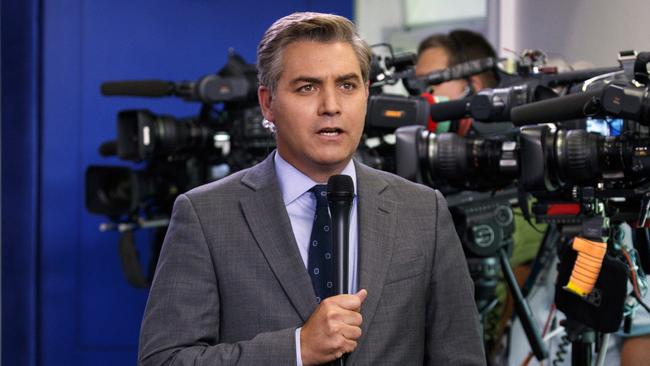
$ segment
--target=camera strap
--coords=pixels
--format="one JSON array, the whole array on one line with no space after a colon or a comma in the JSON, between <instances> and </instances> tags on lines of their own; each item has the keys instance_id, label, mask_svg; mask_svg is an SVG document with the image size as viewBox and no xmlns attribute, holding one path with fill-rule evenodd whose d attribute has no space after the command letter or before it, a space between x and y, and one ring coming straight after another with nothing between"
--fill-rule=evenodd
<instances>
[{"instance_id":1,"label":"camera strap","mask_svg":"<svg viewBox=\"0 0 650 366\"><path fill-rule=\"evenodd\" d=\"M139 259L139 255L135 243L133 230L127 230L122 232L121 231L119 243L119 253L123 271L128 282L133 286L137 288L148 288L151 284L144 274Z\"/></svg>"},{"instance_id":2,"label":"camera strap","mask_svg":"<svg viewBox=\"0 0 650 366\"><path fill-rule=\"evenodd\" d=\"M518 200L518 204L521 210L523 217L532 228L539 233L545 233L538 228L532 223L529 208L528 198L528 194L520 183L517 190L518 194L517 196Z\"/></svg>"}]
</instances>

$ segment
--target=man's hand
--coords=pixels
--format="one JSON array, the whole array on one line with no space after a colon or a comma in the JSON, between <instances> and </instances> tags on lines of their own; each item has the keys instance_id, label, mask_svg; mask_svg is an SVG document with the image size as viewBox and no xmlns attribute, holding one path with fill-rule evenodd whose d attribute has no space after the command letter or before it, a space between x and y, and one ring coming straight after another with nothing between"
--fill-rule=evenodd
<instances>
[{"instance_id":1,"label":"man's hand","mask_svg":"<svg viewBox=\"0 0 650 366\"><path fill-rule=\"evenodd\" d=\"M333 296L323 300L301 329L300 340L302 361L304 366L322 364L340 358L343 354L351 352L357 347L357 340L361 335L361 329L362 317L359 311L367 295L367 291L363 289L355 294L349 294Z\"/></svg>"}]
</instances>

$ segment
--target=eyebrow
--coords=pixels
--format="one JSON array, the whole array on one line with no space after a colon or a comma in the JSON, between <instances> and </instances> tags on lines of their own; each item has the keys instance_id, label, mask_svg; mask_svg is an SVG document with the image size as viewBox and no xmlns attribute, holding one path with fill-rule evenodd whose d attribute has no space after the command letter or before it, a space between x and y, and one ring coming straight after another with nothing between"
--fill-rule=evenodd
<instances>
[{"instance_id":1,"label":"eyebrow","mask_svg":"<svg viewBox=\"0 0 650 366\"><path fill-rule=\"evenodd\" d=\"M302 82L314 84L322 84L322 80L321 78L306 76L299 76L295 78L289 83L292 85ZM359 81L361 80L360 76L356 73L349 73L337 77L335 80L337 82L349 81L350 80Z\"/></svg>"}]
</instances>

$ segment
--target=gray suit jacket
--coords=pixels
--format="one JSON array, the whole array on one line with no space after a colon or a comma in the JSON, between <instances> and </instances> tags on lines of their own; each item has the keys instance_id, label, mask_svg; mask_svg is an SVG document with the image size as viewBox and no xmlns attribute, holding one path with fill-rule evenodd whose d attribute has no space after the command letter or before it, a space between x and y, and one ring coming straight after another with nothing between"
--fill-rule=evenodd
<instances>
[{"instance_id":1,"label":"gray suit jacket","mask_svg":"<svg viewBox=\"0 0 650 366\"><path fill-rule=\"evenodd\" d=\"M265 161L254 167L193 190L177 198L143 319L140 338L139 362L144 365L296 365L294 330L305 323L317 306L309 276L301 259L282 198L271 154ZM439 192L355 162L357 172L359 233L359 288L366 288L369 294L362 306L362 334L357 349L348 356L347 365L480 365L485 364L473 295L473 287L459 241L444 199Z\"/></svg>"}]
</instances>

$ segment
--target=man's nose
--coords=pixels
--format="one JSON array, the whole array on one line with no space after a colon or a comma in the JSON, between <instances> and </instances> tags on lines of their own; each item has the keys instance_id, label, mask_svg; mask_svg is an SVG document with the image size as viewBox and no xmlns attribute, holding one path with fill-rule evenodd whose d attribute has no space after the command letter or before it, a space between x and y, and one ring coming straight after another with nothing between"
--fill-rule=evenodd
<instances>
[{"instance_id":1,"label":"man's nose","mask_svg":"<svg viewBox=\"0 0 650 366\"><path fill-rule=\"evenodd\" d=\"M326 87L322 89L319 109L318 111L319 115L325 115L332 116L339 115L341 112L337 91L335 87Z\"/></svg>"}]
</instances>

